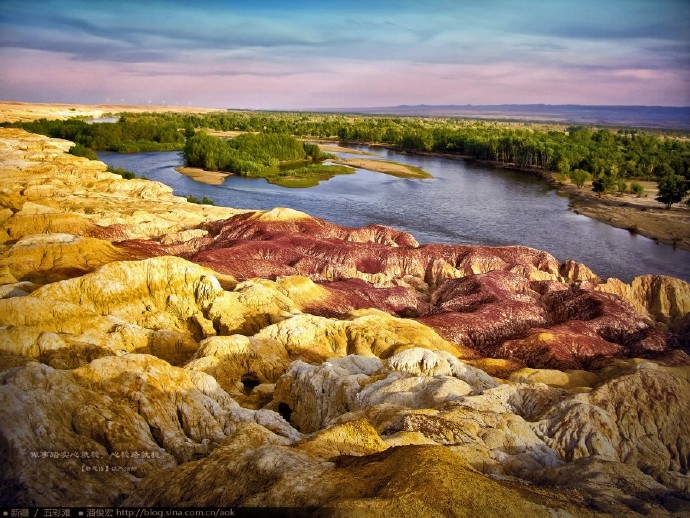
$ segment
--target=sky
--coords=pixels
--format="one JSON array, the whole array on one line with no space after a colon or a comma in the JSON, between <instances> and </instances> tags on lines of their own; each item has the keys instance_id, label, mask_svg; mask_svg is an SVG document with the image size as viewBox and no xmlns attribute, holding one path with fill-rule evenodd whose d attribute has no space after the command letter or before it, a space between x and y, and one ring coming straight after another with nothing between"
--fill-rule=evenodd
<instances>
[{"instance_id":1,"label":"sky","mask_svg":"<svg viewBox=\"0 0 690 518\"><path fill-rule=\"evenodd\" d=\"M402 104L554 104L690 106L690 0L345 0L282 1L266 0L149 0L0 0L0 100L94 104L149 104L254 109L298 109L396 106Z\"/></svg>"}]
</instances>

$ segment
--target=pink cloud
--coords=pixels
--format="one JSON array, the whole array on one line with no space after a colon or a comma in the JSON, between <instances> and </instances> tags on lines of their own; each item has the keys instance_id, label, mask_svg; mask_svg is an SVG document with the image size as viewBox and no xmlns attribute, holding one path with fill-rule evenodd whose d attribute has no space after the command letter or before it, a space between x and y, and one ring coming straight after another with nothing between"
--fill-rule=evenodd
<instances>
[{"instance_id":1,"label":"pink cloud","mask_svg":"<svg viewBox=\"0 0 690 518\"><path fill-rule=\"evenodd\" d=\"M4 68L0 81L0 98L16 100L99 103L109 102L190 104L205 106L289 109L331 107L383 106L401 104L491 104L514 103L587 104L636 104L689 105L690 99L687 79L682 72L670 70L626 69L607 71L599 69L557 68L513 63L471 64L420 64L400 60L380 61L321 59L304 64L296 60L290 63L223 59L178 63L119 63L73 60L66 54L5 48L0 53Z\"/></svg>"}]
</instances>

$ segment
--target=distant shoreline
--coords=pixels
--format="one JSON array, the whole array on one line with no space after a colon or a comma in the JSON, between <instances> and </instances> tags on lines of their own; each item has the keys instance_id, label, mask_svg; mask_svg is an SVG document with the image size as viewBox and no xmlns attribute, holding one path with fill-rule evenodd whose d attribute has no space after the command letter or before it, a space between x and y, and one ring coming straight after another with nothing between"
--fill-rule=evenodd
<instances>
[{"instance_id":1,"label":"distant shoreline","mask_svg":"<svg viewBox=\"0 0 690 518\"><path fill-rule=\"evenodd\" d=\"M120 105L110 104L90 105L66 103L37 103L14 101L0 101L0 122L28 122L42 118L57 119L66 119L75 117L96 118L101 117L105 114L128 112L166 112L189 113L203 113L216 112L225 110L196 107L157 105Z\"/></svg>"},{"instance_id":2,"label":"distant shoreline","mask_svg":"<svg viewBox=\"0 0 690 518\"><path fill-rule=\"evenodd\" d=\"M636 198L629 195L616 196L606 195L598 198L588 187L580 189L570 184L563 184L557 181L553 172L522 168L493 161L480 160L467 156L441 153L417 152L405 151L412 154L435 156L456 160L467 160L538 176L547 182L560 193L570 196L570 208L575 212L592 218L612 226L625 229L643 236L690 251L690 208L682 204L677 204L670 210L665 210L661 204L654 201L654 193L648 193L646 198ZM108 112L133 111L152 112L159 111L188 112L199 113L225 111L220 109L143 105L95 105L32 103L8 101L0 101L0 120L8 122L20 120L25 121L41 118L99 117ZM217 185L223 182L225 175L221 173L190 171L191 168L184 168L187 172L179 171L198 181ZM337 139L326 139L312 138L303 140L333 144L356 145L364 145L402 151L391 146L368 142L344 141Z\"/></svg>"},{"instance_id":3,"label":"distant shoreline","mask_svg":"<svg viewBox=\"0 0 690 518\"><path fill-rule=\"evenodd\" d=\"M324 109L313 110L320 113L352 114L370 116L457 118L523 123L540 123L566 125L582 125L613 128L636 128L661 131L665 130L686 132L690 131L690 106L570 105L528 104L482 105L427 105L422 104L379 107L368 107Z\"/></svg>"},{"instance_id":4,"label":"distant shoreline","mask_svg":"<svg viewBox=\"0 0 690 518\"><path fill-rule=\"evenodd\" d=\"M586 216L606 224L667 244L690 251L690 208L683 204L677 204L670 210L666 210L662 204L654 200L654 189L647 189L646 197L638 198L630 194L618 195L607 194L599 197L592 191L590 186L579 188L572 184L565 184L557 180L554 172L530 168L523 168L513 165L495 161L477 159L467 155L404 150L406 153L424 156L429 156L480 163L497 168L515 171L536 176L545 181L560 194L568 196L570 200L569 207L573 212ZM403 151L394 147L375 143L347 141L338 141L338 145L364 145L394 150L398 152Z\"/></svg>"}]
</instances>

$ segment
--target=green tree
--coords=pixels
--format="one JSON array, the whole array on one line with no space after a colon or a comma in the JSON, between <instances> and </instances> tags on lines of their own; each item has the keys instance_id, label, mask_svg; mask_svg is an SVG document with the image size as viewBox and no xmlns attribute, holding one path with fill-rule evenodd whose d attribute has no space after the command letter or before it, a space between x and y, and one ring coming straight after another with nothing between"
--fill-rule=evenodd
<instances>
[{"instance_id":1,"label":"green tree","mask_svg":"<svg viewBox=\"0 0 690 518\"><path fill-rule=\"evenodd\" d=\"M557 169L561 174L565 174L567 175L571 170L571 165L567 157L560 157L557 163Z\"/></svg>"},{"instance_id":2,"label":"green tree","mask_svg":"<svg viewBox=\"0 0 690 518\"><path fill-rule=\"evenodd\" d=\"M659 178L663 178L667 176L671 175L675 173L674 169L671 166L664 162L655 166L654 171L655 176Z\"/></svg>"},{"instance_id":3,"label":"green tree","mask_svg":"<svg viewBox=\"0 0 690 518\"><path fill-rule=\"evenodd\" d=\"M197 204L208 205L215 205L215 202L211 199L206 196L205 195L202 199L198 198L192 194L189 194L184 197L186 198L188 202Z\"/></svg>"},{"instance_id":4,"label":"green tree","mask_svg":"<svg viewBox=\"0 0 690 518\"><path fill-rule=\"evenodd\" d=\"M596 179L592 182L592 190L597 193L600 197L602 193L607 192L613 189L615 182L610 176L605 175L601 175Z\"/></svg>"},{"instance_id":5,"label":"green tree","mask_svg":"<svg viewBox=\"0 0 690 518\"><path fill-rule=\"evenodd\" d=\"M185 127L184 132L184 136L186 139L190 138L194 136L196 132L194 126L191 124L187 124Z\"/></svg>"},{"instance_id":6,"label":"green tree","mask_svg":"<svg viewBox=\"0 0 690 518\"><path fill-rule=\"evenodd\" d=\"M670 174L663 177L658 184L658 195L655 199L660 202L665 204L667 209L670 209L673 204L683 200L690 190L690 186L687 180L682 176L674 174Z\"/></svg>"}]
</instances>

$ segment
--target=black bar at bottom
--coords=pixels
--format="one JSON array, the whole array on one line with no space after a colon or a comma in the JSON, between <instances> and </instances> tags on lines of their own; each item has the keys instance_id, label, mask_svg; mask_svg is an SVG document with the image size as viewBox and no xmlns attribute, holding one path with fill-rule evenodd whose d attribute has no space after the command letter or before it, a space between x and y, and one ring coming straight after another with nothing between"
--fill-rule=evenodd
<instances>
[{"instance_id":1,"label":"black bar at bottom","mask_svg":"<svg viewBox=\"0 0 690 518\"><path fill-rule=\"evenodd\" d=\"M229 518L233 517L244 518L284 517L289 518L328 518L347 515L347 511L326 508L292 507L234 507L230 508L216 507L157 507L153 508L139 507L0 507L0 518Z\"/></svg>"}]
</instances>

